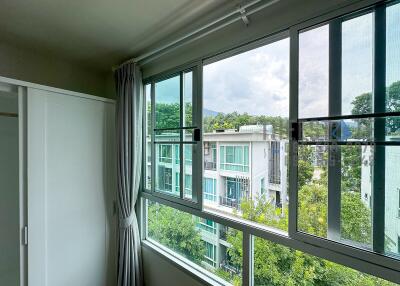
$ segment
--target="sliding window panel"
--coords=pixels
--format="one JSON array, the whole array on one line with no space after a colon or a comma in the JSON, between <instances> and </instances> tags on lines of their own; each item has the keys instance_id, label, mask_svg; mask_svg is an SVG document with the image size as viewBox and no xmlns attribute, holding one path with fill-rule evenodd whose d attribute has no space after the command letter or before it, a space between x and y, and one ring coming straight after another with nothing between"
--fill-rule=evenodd
<instances>
[{"instance_id":1,"label":"sliding window panel","mask_svg":"<svg viewBox=\"0 0 400 286\"><path fill-rule=\"evenodd\" d=\"M206 186L215 188L216 201L209 196L204 201L203 206L206 211L215 212L245 222L257 223L264 227L270 227L273 231L288 232L288 168L287 160L288 156L289 88L289 40L284 33L269 41L257 43L256 47L252 46L227 54L225 58L221 56L204 66L203 73L203 180L210 182L215 179L215 184Z\"/></svg>"},{"instance_id":2,"label":"sliding window panel","mask_svg":"<svg viewBox=\"0 0 400 286\"><path fill-rule=\"evenodd\" d=\"M168 194L178 197L180 196L180 155L180 144L155 144L156 153L155 172L155 191Z\"/></svg>"},{"instance_id":3,"label":"sliding window panel","mask_svg":"<svg viewBox=\"0 0 400 286\"><path fill-rule=\"evenodd\" d=\"M148 191L167 199L200 209L199 195L201 191L201 183L199 179L201 172L199 155L201 146L200 129L195 125L198 120L198 100L194 100L197 93L197 85L198 67L195 65L183 70L150 79L150 87L151 97L151 135L147 141L147 155L151 160L150 170L154 183ZM200 174L193 173L195 169Z\"/></svg>"},{"instance_id":4,"label":"sliding window panel","mask_svg":"<svg viewBox=\"0 0 400 286\"><path fill-rule=\"evenodd\" d=\"M398 269L399 250L400 198L398 176L393 173L397 169L400 129L397 84L400 69L397 45L400 34L396 20L400 19L399 4L386 5L383 3L362 11L331 20L323 26L299 29L299 81L298 86L299 118L294 118L299 124L299 132L295 134L294 141L298 144L296 160L292 161L298 173L298 181L291 186L296 186L298 204L295 209L296 213L297 232L292 233L294 238L380 264L393 269ZM327 57L329 65L327 83L329 87L327 96L318 96L327 108L327 113L301 114L305 101L301 72L302 58L308 51L301 51L306 46L300 42L306 39L310 44L316 41L329 47ZM325 27L328 37L304 37ZM310 179L304 183L304 177L307 173ZM311 148L311 153L305 161L303 156L309 153ZM320 150L325 155L319 156ZM321 162L318 158L325 158Z\"/></svg>"},{"instance_id":5,"label":"sliding window panel","mask_svg":"<svg viewBox=\"0 0 400 286\"><path fill-rule=\"evenodd\" d=\"M180 121L181 120L180 115L181 110L180 97L180 76L174 76L174 77L155 83L155 129L167 129L178 128L181 126Z\"/></svg>"},{"instance_id":6,"label":"sliding window panel","mask_svg":"<svg viewBox=\"0 0 400 286\"><path fill-rule=\"evenodd\" d=\"M151 201L147 201L147 209L148 219L147 223L148 239L161 245L167 248L180 258L194 264L207 273L216 281L223 285L230 283L234 285L242 285L242 232L225 226L208 219L204 219L176 209Z\"/></svg>"},{"instance_id":7,"label":"sliding window panel","mask_svg":"<svg viewBox=\"0 0 400 286\"><path fill-rule=\"evenodd\" d=\"M326 239L328 227L327 221L328 199L328 154L329 146L325 145L310 145L304 146L300 145L298 148L298 205L297 209L298 215L298 219L297 223L299 231Z\"/></svg>"}]
</instances>

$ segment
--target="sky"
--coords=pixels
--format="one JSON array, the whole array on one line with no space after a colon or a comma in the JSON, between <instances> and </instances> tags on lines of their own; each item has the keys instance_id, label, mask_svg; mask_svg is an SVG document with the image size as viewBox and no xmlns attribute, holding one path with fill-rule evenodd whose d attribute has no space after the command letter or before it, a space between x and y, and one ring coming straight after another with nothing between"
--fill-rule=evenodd
<instances>
[{"instance_id":1,"label":"sky","mask_svg":"<svg viewBox=\"0 0 400 286\"><path fill-rule=\"evenodd\" d=\"M284 39L205 66L203 72L203 107L210 110L227 113L236 111L240 113L246 112L251 115L288 116L289 112L289 39ZM299 37L299 117L328 116L329 58L329 27L325 25L301 33ZM342 27L342 114L351 114L351 103L355 97L363 93L372 91L373 81L373 14L368 14L343 22ZM387 8L387 81L388 85L400 79L400 4ZM156 102L179 102L179 82L178 77L156 84ZM190 74L185 82L191 83Z\"/></svg>"}]
</instances>

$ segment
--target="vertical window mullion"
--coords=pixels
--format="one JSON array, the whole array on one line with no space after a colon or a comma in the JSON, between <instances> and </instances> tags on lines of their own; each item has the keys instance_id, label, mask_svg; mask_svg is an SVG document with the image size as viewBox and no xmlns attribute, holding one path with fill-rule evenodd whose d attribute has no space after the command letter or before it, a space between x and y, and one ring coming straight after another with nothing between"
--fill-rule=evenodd
<instances>
[{"instance_id":1,"label":"vertical window mullion","mask_svg":"<svg viewBox=\"0 0 400 286\"><path fill-rule=\"evenodd\" d=\"M192 154L193 159L192 168L192 195L195 201L197 202L199 209L202 209L203 203L203 187L202 183L203 173L203 153L202 118L202 104L203 100L202 87L202 64L200 61L193 70L193 84L192 91L193 99L192 97L193 106L192 110L193 114L193 122L195 127L200 129L200 141L196 142L193 147Z\"/></svg>"},{"instance_id":2,"label":"vertical window mullion","mask_svg":"<svg viewBox=\"0 0 400 286\"><path fill-rule=\"evenodd\" d=\"M329 116L336 116L341 115L342 90L341 76L342 78L342 28L342 23L341 19L334 19L329 24ZM340 146L333 144L329 146L328 157L328 228L327 235L329 239L336 240L340 239L340 226L341 194L341 153ZM338 140L340 129L340 123L330 122L329 131L329 140L333 141ZM336 132L332 131L336 128Z\"/></svg>"},{"instance_id":3,"label":"vertical window mullion","mask_svg":"<svg viewBox=\"0 0 400 286\"><path fill-rule=\"evenodd\" d=\"M156 120L155 111L156 108L155 103L155 83L153 80L151 83L151 129L150 127L151 133L151 192L155 192L156 171L156 157L155 134L155 124Z\"/></svg>"},{"instance_id":4,"label":"vertical window mullion","mask_svg":"<svg viewBox=\"0 0 400 286\"><path fill-rule=\"evenodd\" d=\"M243 258L242 265L242 285L245 286L253 286L254 284L254 279L253 264L254 258L253 260L254 252L254 237L248 232L243 232L243 238L242 245L243 251L242 260Z\"/></svg>"},{"instance_id":5,"label":"vertical window mullion","mask_svg":"<svg viewBox=\"0 0 400 286\"><path fill-rule=\"evenodd\" d=\"M180 188L180 198L183 199L184 197L184 172L185 168L184 163L184 143L183 145L184 137L184 129L181 128L184 126L184 93L183 72L180 72L180 92L180 121L179 125L180 129L179 131L180 135L179 152L180 174L179 178Z\"/></svg>"},{"instance_id":6,"label":"vertical window mullion","mask_svg":"<svg viewBox=\"0 0 400 286\"><path fill-rule=\"evenodd\" d=\"M386 102L386 17L386 6L383 4L377 6L374 15L374 74L373 97L373 113L386 112L385 104ZM384 253L385 203L385 145L375 145L373 163L373 248L374 252ZM385 118L375 118L374 123L374 141L385 141Z\"/></svg>"},{"instance_id":7,"label":"vertical window mullion","mask_svg":"<svg viewBox=\"0 0 400 286\"><path fill-rule=\"evenodd\" d=\"M298 93L299 71L299 33L297 29L293 28L290 31L290 68L289 81L290 85L289 106L289 121L291 130L289 138L289 209L288 232L290 236L294 236L297 231L298 201L298 185L297 181L298 177L297 171L298 161L298 143L296 131L299 131L295 128L298 123Z\"/></svg>"}]
</instances>

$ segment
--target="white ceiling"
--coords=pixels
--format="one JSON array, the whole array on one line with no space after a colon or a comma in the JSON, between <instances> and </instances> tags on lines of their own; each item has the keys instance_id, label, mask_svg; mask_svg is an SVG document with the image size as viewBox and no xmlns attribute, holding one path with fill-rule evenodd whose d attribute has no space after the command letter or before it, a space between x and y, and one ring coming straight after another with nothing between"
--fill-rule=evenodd
<instances>
[{"instance_id":1,"label":"white ceiling","mask_svg":"<svg viewBox=\"0 0 400 286\"><path fill-rule=\"evenodd\" d=\"M136 56L157 46L164 42L174 38L188 30L193 29L204 22L214 18L237 6L240 0L2 0L0 11L0 33L2 41L9 42L15 45L19 45L68 58L79 60L84 64L92 66L102 70L109 70L111 66L131 57Z\"/></svg>"}]
</instances>

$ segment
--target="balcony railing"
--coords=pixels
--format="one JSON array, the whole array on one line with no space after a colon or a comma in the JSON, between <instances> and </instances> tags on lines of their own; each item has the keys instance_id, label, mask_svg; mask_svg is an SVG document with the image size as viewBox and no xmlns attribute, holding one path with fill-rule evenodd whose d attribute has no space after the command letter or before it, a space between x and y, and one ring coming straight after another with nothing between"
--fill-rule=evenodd
<instances>
[{"instance_id":1,"label":"balcony railing","mask_svg":"<svg viewBox=\"0 0 400 286\"><path fill-rule=\"evenodd\" d=\"M232 274L239 274L240 272L240 268L231 264L228 260L223 260L220 264L220 268L221 268L228 272Z\"/></svg>"},{"instance_id":2,"label":"balcony railing","mask_svg":"<svg viewBox=\"0 0 400 286\"><path fill-rule=\"evenodd\" d=\"M219 238L222 240L226 241L227 239L228 227L224 226L221 225L220 227L219 234Z\"/></svg>"},{"instance_id":3,"label":"balcony railing","mask_svg":"<svg viewBox=\"0 0 400 286\"><path fill-rule=\"evenodd\" d=\"M219 200L220 205L226 206L232 208L239 209L240 207L240 200L227 197L221 196L220 195Z\"/></svg>"},{"instance_id":4,"label":"balcony railing","mask_svg":"<svg viewBox=\"0 0 400 286\"><path fill-rule=\"evenodd\" d=\"M216 162L208 161L204 161L204 169L207 170L216 170L216 166L217 166Z\"/></svg>"}]
</instances>

